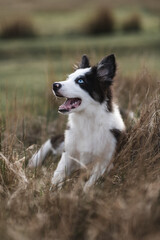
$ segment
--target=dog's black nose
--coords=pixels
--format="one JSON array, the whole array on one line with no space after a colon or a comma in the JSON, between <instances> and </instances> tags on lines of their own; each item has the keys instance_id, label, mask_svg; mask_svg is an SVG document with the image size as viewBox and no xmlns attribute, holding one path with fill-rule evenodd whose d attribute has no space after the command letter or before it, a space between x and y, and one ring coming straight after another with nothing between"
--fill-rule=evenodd
<instances>
[{"instance_id":1,"label":"dog's black nose","mask_svg":"<svg viewBox=\"0 0 160 240\"><path fill-rule=\"evenodd\" d=\"M54 83L53 85L53 89L55 92L59 90L62 86L60 83Z\"/></svg>"}]
</instances>

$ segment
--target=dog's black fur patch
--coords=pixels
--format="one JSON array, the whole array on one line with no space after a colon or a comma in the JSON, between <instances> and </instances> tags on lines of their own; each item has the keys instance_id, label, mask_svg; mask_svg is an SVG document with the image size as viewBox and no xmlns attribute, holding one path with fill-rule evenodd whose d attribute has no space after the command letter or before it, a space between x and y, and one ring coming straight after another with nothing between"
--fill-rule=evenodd
<instances>
[{"instance_id":1,"label":"dog's black fur patch","mask_svg":"<svg viewBox=\"0 0 160 240\"><path fill-rule=\"evenodd\" d=\"M58 135L56 136L51 138L51 142L52 146L54 149L58 148L60 144L64 141L64 135Z\"/></svg>"},{"instance_id":2,"label":"dog's black fur patch","mask_svg":"<svg viewBox=\"0 0 160 240\"><path fill-rule=\"evenodd\" d=\"M84 90L87 91L92 98L97 101L101 103L105 102L106 101L107 106L107 110L111 112L112 110L112 90L111 86L113 82L113 77L115 76L116 68L115 58L113 54L106 57L96 66L92 67L90 71L85 74L85 76L80 76L74 81L77 82L79 78L80 79L84 79L84 83L78 85ZM87 63L86 55L85 58L83 55L81 65L86 66L88 66L89 62L89 59Z\"/></svg>"},{"instance_id":3,"label":"dog's black fur patch","mask_svg":"<svg viewBox=\"0 0 160 240\"><path fill-rule=\"evenodd\" d=\"M90 67L89 59L88 59L87 55L83 55L82 58L81 62L79 66L79 68L86 68Z\"/></svg>"},{"instance_id":4,"label":"dog's black fur patch","mask_svg":"<svg viewBox=\"0 0 160 240\"><path fill-rule=\"evenodd\" d=\"M117 142L118 142L122 134L122 133L123 132L118 129L112 129L110 130L113 135L115 138Z\"/></svg>"},{"instance_id":5,"label":"dog's black fur patch","mask_svg":"<svg viewBox=\"0 0 160 240\"><path fill-rule=\"evenodd\" d=\"M110 86L106 88L108 89L106 91L107 95L107 99L106 102L108 111L111 112L112 112L112 97L113 99L112 87Z\"/></svg>"}]
</instances>

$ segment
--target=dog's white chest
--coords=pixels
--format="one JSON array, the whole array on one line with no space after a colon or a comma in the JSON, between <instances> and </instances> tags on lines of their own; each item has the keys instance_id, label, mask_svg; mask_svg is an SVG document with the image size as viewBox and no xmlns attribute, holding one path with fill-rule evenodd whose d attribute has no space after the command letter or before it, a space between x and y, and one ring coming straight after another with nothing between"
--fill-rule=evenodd
<instances>
[{"instance_id":1,"label":"dog's white chest","mask_svg":"<svg viewBox=\"0 0 160 240\"><path fill-rule=\"evenodd\" d=\"M70 117L69 119L70 129L66 131L65 138L65 143L66 151L69 151L71 155L75 153L75 152L79 154L79 156L85 155L100 156L106 154L110 151L110 148L114 148L115 146L115 140L111 133L109 129L109 125L108 127L105 121L103 125L103 119L98 119L98 122L96 118L95 118L91 120L86 118L86 117L81 116L81 117L75 119L75 117Z\"/></svg>"}]
</instances>

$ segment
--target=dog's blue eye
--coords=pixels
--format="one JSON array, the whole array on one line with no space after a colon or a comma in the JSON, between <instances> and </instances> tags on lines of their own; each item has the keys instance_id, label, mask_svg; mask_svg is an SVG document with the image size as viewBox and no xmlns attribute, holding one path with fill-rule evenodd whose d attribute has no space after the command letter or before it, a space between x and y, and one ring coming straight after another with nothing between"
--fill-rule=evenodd
<instances>
[{"instance_id":1,"label":"dog's blue eye","mask_svg":"<svg viewBox=\"0 0 160 240\"><path fill-rule=\"evenodd\" d=\"M82 79L78 79L77 82L79 84L83 84L84 82L84 80Z\"/></svg>"}]
</instances>

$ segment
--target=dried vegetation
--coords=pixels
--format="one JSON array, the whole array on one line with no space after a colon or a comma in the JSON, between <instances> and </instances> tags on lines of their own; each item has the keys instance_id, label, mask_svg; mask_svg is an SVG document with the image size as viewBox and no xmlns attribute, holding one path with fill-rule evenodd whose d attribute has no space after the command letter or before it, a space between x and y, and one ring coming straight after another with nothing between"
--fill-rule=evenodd
<instances>
[{"instance_id":1,"label":"dried vegetation","mask_svg":"<svg viewBox=\"0 0 160 240\"><path fill-rule=\"evenodd\" d=\"M0 37L4 39L24 38L28 38L35 37L37 34L34 26L30 19L25 18L20 17L22 18L17 18L11 19L7 21L3 21L0 25Z\"/></svg>"},{"instance_id":2,"label":"dried vegetation","mask_svg":"<svg viewBox=\"0 0 160 240\"><path fill-rule=\"evenodd\" d=\"M121 104L127 109L135 112L135 121L126 118L127 130L121 141L114 159L114 168L108 175L106 174L101 178L89 193L84 194L82 188L85 175L85 171L73 174L72 178L68 180L62 190L50 189L50 180L55 164L50 157L43 168L32 171L25 167L25 163L35 149L35 145L30 146L31 141L28 135L21 135L19 129L2 127L2 120L1 123L1 141L0 166L0 239L65 239L82 240L80 239L95 240L139 240L160 239L160 138L160 101L158 79L152 79L148 73L144 73L134 78L120 78L119 84L117 80L117 94ZM39 143L45 139L48 131L51 129L61 129L64 124L64 120L58 120L51 125L45 125L45 120L41 120L41 133L39 139ZM31 119L30 126L34 125Z\"/></svg>"}]
</instances>

